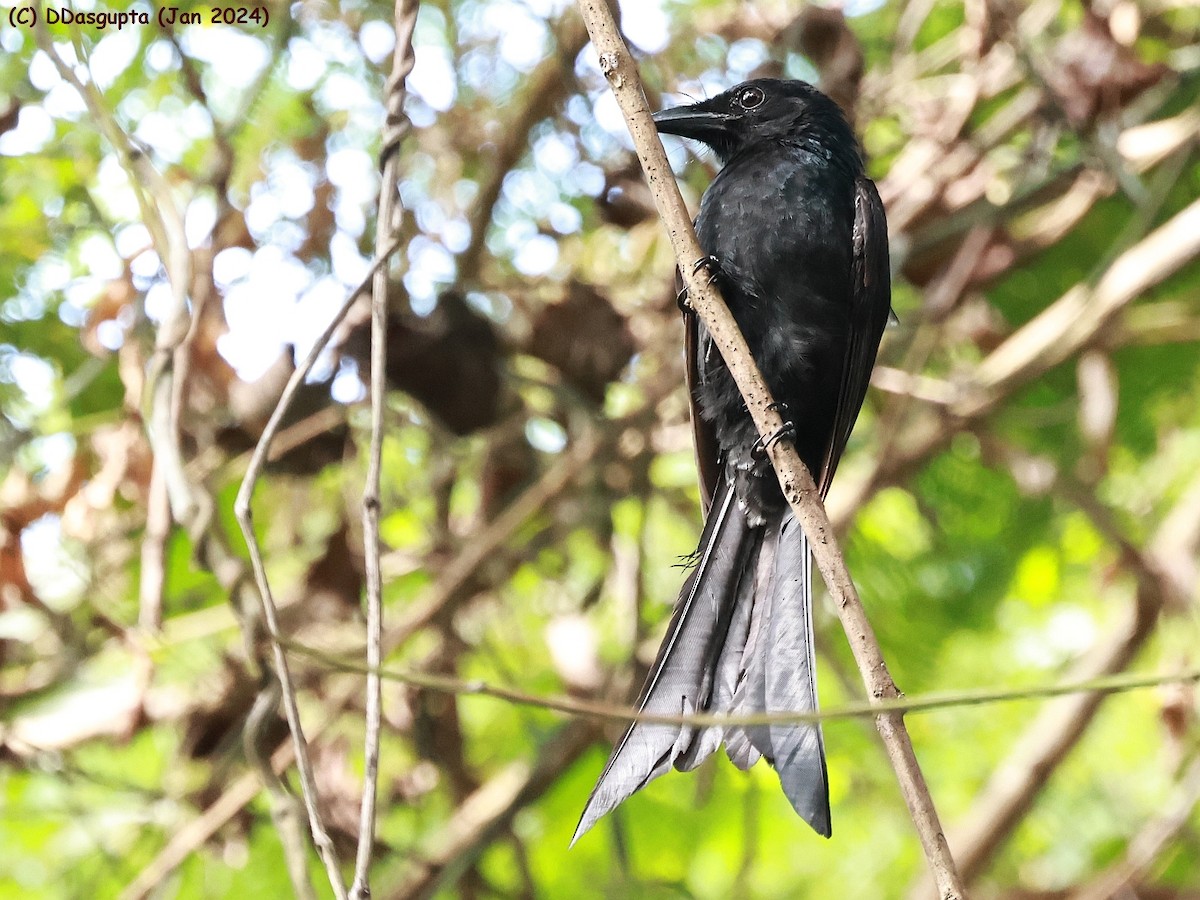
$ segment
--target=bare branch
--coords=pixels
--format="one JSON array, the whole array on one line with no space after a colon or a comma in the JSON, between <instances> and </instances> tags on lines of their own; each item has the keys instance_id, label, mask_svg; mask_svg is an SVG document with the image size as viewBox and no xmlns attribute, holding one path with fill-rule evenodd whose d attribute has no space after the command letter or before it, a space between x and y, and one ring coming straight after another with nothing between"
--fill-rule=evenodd
<instances>
[{"instance_id":1,"label":"bare branch","mask_svg":"<svg viewBox=\"0 0 1200 900\"><path fill-rule=\"evenodd\" d=\"M983 871L1032 804L1049 777L1081 739L1104 699L1099 693L1065 697L1048 704L1015 741L1010 756L999 765L961 825L952 830L952 838L965 880L971 880ZM1112 521L1108 510L1086 490L1076 490L1069 484L1059 486L1091 518L1097 529L1120 548L1127 565L1137 579L1130 609L1124 622L1075 667L1072 677L1087 680L1109 676L1124 671L1152 634L1163 610L1186 596L1193 585L1180 584L1169 568L1171 554L1180 552L1194 557L1200 537L1200 477L1196 478L1177 504L1162 520L1148 551L1139 550ZM913 896L924 896L926 887L916 887Z\"/></svg>"},{"instance_id":2,"label":"bare branch","mask_svg":"<svg viewBox=\"0 0 1200 900\"><path fill-rule=\"evenodd\" d=\"M693 309L701 318L739 388L758 429L765 439L783 426L745 341L717 290L692 265L704 256L650 115L635 64L621 38L609 7L601 0L580 0L579 5L605 74L626 119L660 215L668 231ZM833 597L869 696L875 700L899 696L849 574L811 476L790 444L779 440L768 449L784 494L809 538L815 560ZM966 896L900 713L880 714L876 722L943 900Z\"/></svg>"},{"instance_id":3,"label":"bare branch","mask_svg":"<svg viewBox=\"0 0 1200 900\"><path fill-rule=\"evenodd\" d=\"M924 463L968 423L988 417L1015 389L1030 383L1079 352L1093 346L1111 343L1110 335L1134 301L1200 255L1200 201L1196 201L1119 256L1093 285L1081 281L1003 342L983 360L966 381L956 388L918 376L882 369L877 377L885 389L934 404L937 408L909 421L903 429L892 429L903 437L890 442L891 453L876 458L872 469L855 484L845 480L830 505L831 517L839 526L876 491L899 480Z\"/></svg>"},{"instance_id":4,"label":"bare branch","mask_svg":"<svg viewBox=\"0 0 1200 900\"><path fill-rule=\"evenodd\" d=\"M279 629L277 608L267 577L261 551L253 530L252 503L253 491L266 460L273 440L292 400L348 310L366 290L371 280L398 246L394 241L371 266L365 279L348 297L311 349L306 358L291 375L253 453L234 505L234 510L248 548L264 620L274 656L277 673L282 690L284 706L293 740L301 785L314 842L323 860L336 896L341 900L346 900L347 894L331 840L323 825L312 767L299 715L298 704Z\"/></svg>"},{"instance_id":5,"label":"bare branch","mask_svg":"<svg viewBox=\"0 0 1200 900\"><path fill-rule=\"evenodd\" d=\"M980 363L962 400L954 406L956 415L974 417L991 408L1011 390L1064 361L1083 348L1092 344L1118 313L1135 299L1200 254L1200 201L1195 201L1119 257L1094 286L1080 283L1014 334Z\"/></svg>"},{"instance_id":6,"label":"bare branch","mask_svg":"<svg viewBox=\"0 0 1200 900\"><path fill-rule=\"evenodd\" d=\"M1106 900L1132 894L1131 888L1144 878L1161 853L1188 823L1193 811L1200 802L1200 758L1194 758L1177 784L1174 792L1160 815L1150 821L1130 841L1126 857L1111 867L1073 894L1071 900Z\"/></svg>"},{"instance_id":7,"label":"bare branch","mask_svg":"<svg viewBox=\"0 0 1200 900\"><path fill-rule=\"evenodd\" d=\"M380 561L380 489L384 419L387 389L388 270L383 266L376 268L371 297L371 437L368 452L368 469L362 504L367 610L367 666L376 668L381 664L382 622L382 579ZM380 187L376 233L376 252L381 258L398 233L402 211L398 186L401 143L412 127L404 109L407 78L415 62L412 41L420 0L396 0L394 8L395 47L387 94L387 120L383 143L383 171ZM373 671L366 677L365 704L364 773L360 810L360 825L351 898L366 900L370 897L369 869L374 845L381 722L381 680Z\"/></svg>"},{"instance_id":8,"label":"bare branch","mask_svg":"<svg viewBox=\"0 0 1200 900\"><path fill-rule=\"evenodd\" d=\"M995 770L964 822L952 831L951 838L964 878L969 881L980 875L1029 808L1050 775L1079 741L1104 699L1101 694L1083 694L1058 699L1046 705L1013 744L1014 750ZM1133 609L1123 625L1112 633L1107 640L1077 666L1070 677L1084 679L1097 678L1123 671L1151 634L1159 612L1158 598L1139 586ZM927 896L927 887L917 887L913 897Z\"/></svg>"}]
</instances>

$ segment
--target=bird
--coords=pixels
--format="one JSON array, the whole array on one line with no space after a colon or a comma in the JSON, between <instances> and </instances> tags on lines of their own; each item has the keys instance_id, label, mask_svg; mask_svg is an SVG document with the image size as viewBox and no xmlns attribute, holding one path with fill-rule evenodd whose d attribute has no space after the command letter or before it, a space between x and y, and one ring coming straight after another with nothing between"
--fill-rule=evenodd
<instances>
[{"instance_id":1,"label":"bird","mask_svg":"<svg viewBox=\"0 0 1200 900\"><path fill-rule=\"evenodd\" d=\"M835 101L804 81L760 78L743 83L701 102L663 110L652 116L659 132L697 141L713 151L722 166L703 195L694 228L705 257L697 262L719 288L756 361L785 425L767 440L790 440L825 498L862 405L884 330L892 316L886 214L849 121ZM703 324L687 303L685 290L680 293L692 427L705 520L693 566L679 594L663 641L637 702L638 712L666 716L706 713L732 715L817 711L810 546L783 493L740 392ZM732 764L746 770L763 758L774 768L794 811L822 837L832 835L824 738L819 724L813 723L712 726L635 721L616 745L583 810L572 845L605 814L671 768L691 771L723 744Z\"/></svg>"}]
</instances>

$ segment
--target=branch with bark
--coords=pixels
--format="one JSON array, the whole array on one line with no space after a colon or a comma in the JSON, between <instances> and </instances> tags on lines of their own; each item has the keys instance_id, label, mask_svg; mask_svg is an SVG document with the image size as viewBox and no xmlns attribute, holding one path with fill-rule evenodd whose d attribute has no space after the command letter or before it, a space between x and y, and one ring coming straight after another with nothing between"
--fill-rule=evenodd
<instances>
[{"instance_id":1,"label":"branch with bark","mask_svg":"<svg viewBox=\"0 0 1200 900\"><path fill-rule=\"evenodd\" d=\"M695 313L700 317L738 387L764 441L784 426L744 339L721 296L694 263L704 258L646 102L637 68L621 37L609 7L598 0L580 0L579 5L603 70L621 108L659 212L667 231ZM830 591L870 698L880 700L899 696L839 548L815 484L790 443L766 441L784 495L808 537L818 567ZM887 712L877 718L876 725L892 765L942 900L966 896L901 715Z\"/></svg>"}]
</instances>

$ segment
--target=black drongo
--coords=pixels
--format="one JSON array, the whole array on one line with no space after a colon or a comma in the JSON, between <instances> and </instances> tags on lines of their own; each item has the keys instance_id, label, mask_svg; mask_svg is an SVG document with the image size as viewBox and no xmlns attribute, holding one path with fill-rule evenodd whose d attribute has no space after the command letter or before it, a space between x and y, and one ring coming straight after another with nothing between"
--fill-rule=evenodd
<instances>
[{"instance_id":1,"label":"black drongo","mask_svg":"<svg viewBox=\"0 0 1200 900\"><path fill-rule=\"evenodd\" d=\"M858 414L891 306L885 213L875 186L867 176L851 126L833 101L805 82L759 78L694 105L662 111L654 116L659 130L707 144L724 164L703 197L695 228L709 269L743 333L787 426L784 430L825 496ZM786 503L742 398L703 324L684 306L688 382L700 482L707 515L693 570L682 588L666 636L638 701L641 711L658 714L816 711L809 543ZM735 765L746 769L762 756L775 768L791 805L820 835L832 833L822 732L816 724L707 727L638 722L619 741L583 812L576 839L601 817L671 766L690 771L722 744Z\"/></svg>"}]
</instances>

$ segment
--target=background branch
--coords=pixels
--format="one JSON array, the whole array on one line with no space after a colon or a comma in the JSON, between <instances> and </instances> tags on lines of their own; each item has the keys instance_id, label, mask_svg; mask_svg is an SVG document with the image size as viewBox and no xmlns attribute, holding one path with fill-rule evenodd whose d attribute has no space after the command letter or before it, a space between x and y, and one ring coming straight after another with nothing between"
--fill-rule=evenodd
<instances>
[{"instance_id":1,"label":"background branch","mask_svg":"<svg viewBox=\"0 0 1200 900\"><path fill-rule=\"evenodd\" d=\"M369 303L358 302L315 369L295 380L253 493L258 551L266 555L326 830L341 860L369 847L373 894L419 883L469 900L540 895L835 896L851 883L886 899L902 897L924 868L869 727L838 726L842 841L805 843L781 796L716 760L695 778L663 778L563 867L559 858L596 764L655 648L680 576L665 562L694 548L699 519L668 244L604 75L580 51L587 32L574 10L515 0L452 1L421 10L399 188L405 212L391 270L380 520L384 644L378 668L364 661L362 486L368 470ZM1198 461L1195 211L1200 33L1179 3L753 4L719 0L700 6L624 4L624 28L652 101L666 85L700 98L749 77L804 74L851 111L888 209L897 315L826 507L895 676L913 696L863 705L841 627L816 610L826 717L941 710L907 718L943 817L969 823L987 800L975 890L1017 900L1123 890L1176 899L1200 882L1200 857L1184 811L1196 738ZM239 479L311 339L373 261L380 129L397 42L392 5L270 7L270 25L57 25L5 31L0 116L0 752L5 799L0 895L207 893L306 896L314 870L259 594L230 522ZM365 736L364 676L381 676L376 834L364 833L362 769L348 748ZM542 791L518 791L568 717L592 720L587 761L555 767ZM677 183L691 203L709 176L702 156ZM407 857L410 847L429 851L433 875ZM1086 696L1150 686L1114 702Z\"/></svg>"},{"instance_id":2,"label":"background branch","mask_svg":"<svg viewBox=\"0 0 1200 900\"><path fill-rule=\"evenodd\" d=\"M367 605L366 659L370 670L366 676L364 768L358 844L351 898L366 900L370 897L370 867L375 838L377 790L379 765L382 692L380 679L374 672L382 662L382 584L379 528L381 503L380 490L387 384L388 270L383 266L376 268L371 295L371 437L368 452L368 467L362 505ZM394 11L395 47L386 103L388 113L382 143L383 174L381 180L376 228L376 254L383 258L399 232L402 212L398 190L401 144L412 126L405 112L406 80L415 62L412 44L419 6L418 0L396 0Z\"/></svg>"}]
</instances>

